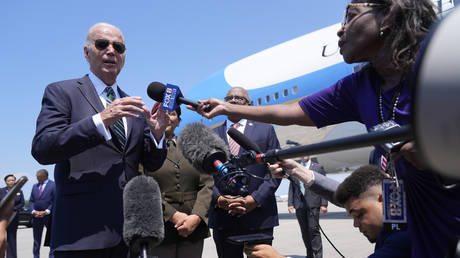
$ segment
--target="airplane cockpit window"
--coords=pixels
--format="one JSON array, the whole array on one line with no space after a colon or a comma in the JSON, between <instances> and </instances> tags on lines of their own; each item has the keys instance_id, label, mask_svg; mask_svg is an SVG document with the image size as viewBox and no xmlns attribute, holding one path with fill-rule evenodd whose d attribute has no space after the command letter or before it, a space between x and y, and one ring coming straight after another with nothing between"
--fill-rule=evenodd
<instances>
[{"instance_id":1,"label":"airplane cockpit window","mask_svg":"<svg viewBox=\"0 0 460 258\"><path fill-rule=\"evenodd\" d=\"M280 93L276 92L274 94L274 99L275 101L279 99L279 94Z\"/></svg>"},{"instance_id":2,"label":"airplane cockpit window","mask_svg":"<svg viewBox=\"0 0 460 258\"><path fill-rule=\"evenodd\" d=\"M298 86L293 86L292 90L292 94L297 94L298 92Z\"/></svg>"},{"instance_id":3,"label":"airplane cockpit window","mask_svg":"<svg viewBox=\"0 0 460 258\"><path fill-rule=\"evenodd\" d=\"M283 92L283 97L289 96L288 95L288 89L284 89Z\"/></svg>"},{"instance_id":4,"label":"airplane cockpit window","mask_svg":"<svg viewBox=\"0 0 460 258\"><path fill-rule=\"evenodd\" d=\"M266 103L269 103L270 101L270 95L266 95L265 100Z\"/></svg>"}]
</instances>

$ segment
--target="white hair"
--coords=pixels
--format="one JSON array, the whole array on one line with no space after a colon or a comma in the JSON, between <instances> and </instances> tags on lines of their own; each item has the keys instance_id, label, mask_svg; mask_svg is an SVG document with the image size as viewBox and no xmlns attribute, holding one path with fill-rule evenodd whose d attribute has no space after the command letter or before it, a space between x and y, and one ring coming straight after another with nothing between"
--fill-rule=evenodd
<instances>
[{"instance_id":1,"label":"white hair","mask_svg":"<svg viewBox=\"0 0 460 258\"><path fill-rule=\"evenodd\" d=\"M91 27L90 28L87 33L85 42L85 46L89 47L91 44L93 40L92 36L92 32L97 28L102 26L107 27L107 26L110 27L114 28L121 32L121 30L117 27L113 25L108 23L100 22L95 24ZM123 35L122 36L123 38Z\"/></svg>"}]
</instances>

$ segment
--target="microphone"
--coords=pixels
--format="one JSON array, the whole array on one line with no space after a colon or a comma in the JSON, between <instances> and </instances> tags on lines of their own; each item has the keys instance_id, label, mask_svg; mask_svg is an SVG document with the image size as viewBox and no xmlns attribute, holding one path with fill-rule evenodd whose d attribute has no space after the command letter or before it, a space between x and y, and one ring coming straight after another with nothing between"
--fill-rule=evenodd
<instances>
[{"instance_id":1,"label":"microphone","mask_svg":"<svg viewBox=\"0 0 460 258\"><path fill-rule=\"evenodd\" d=\"M163 102L164 98L164 95L166 87L163 83L159 82L154 82L150 83L147 89L147 93L150 98L158 102ZM189 105L195 108L196 108L200 105L197 102L187 99L181 96L178 96L176 100L177 105L178 104L184 104Z\"/></svg>"},{"instance_id":2,"label":"microphone","mask_svg":"<svg viewBox=\"0 0 460 258\"><path fill-rule=\"evenodd\" d=\"M164 238L164 227L162 207L161 192L156 181L151 177L141 175L133 178L126 184L123 193L123 211L124 215L123 234L123 238L125 242L136 254L142 252L142 257L147 257L147 251L160 244Z\"/></svg>"},{"instance_id":3,"label":"microphone","mask_svg":"<svg viewBox=\"0 0 460 258\"><path fill-rule=\"evenodd\" d=\"M221 167L228 159L227 146L223 140L211 129L200 123L190 123L183 128L177 140L179 148L183 154L198 171L209 174L213 173L216 169L222 173L226 172Z\"/></svg>"},{"instance_id":4,"label":"microphone","mask_svg":"<svg viewBox=\"0 0 460 258\"><path fill-rule=\"evenodd\" d=\"M242 133L236 129L232 127L226 133L237 143L246 150L249 151L254 151L258 154L262 152L257 144L256 144L247 137Z\"/></svg>"}]
</instances>

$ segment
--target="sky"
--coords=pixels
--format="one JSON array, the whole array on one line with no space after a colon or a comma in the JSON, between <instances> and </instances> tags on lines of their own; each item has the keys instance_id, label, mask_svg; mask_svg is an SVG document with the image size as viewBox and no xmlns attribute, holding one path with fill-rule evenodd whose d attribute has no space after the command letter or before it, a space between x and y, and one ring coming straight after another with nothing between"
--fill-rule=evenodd
<instances>
[{"instance_id":1,"label":"sky","mask_svg":"<svg viewBox=\"0 0 460 258\"><path fill-rule=\"evenodd\" d=\"M146 90L149 83L155 81L179 85L186 98L187 90L217 71L234 62L268 48L327 26L340 22L347 0L308 1L304 0L233 0L229 1L207 0L194 1L188 0L90 1L86 0L72 1L53 0L43 1L24 0L20 1L0 1L0 23L3 34L0 44L0 82L2 93L0 104L1 121L0 175L2 179L6 174L27 175L30 181L23 188L27 200L32 184L36 183L35 172L42 168L48 169L53 180L53 166L41 166L30 154L32 139L35 133L36 119L41 107L41 100L45 87L52 82L68 79L79 78L88 73L89 67L84 57L83 46L87 31L94 23L107 22L119 27L124 34L127 52L125 65L117 80L119 86L132 96L141 96L148 107L152 107L155 102L147 97ZM4 181L0 180L0 186L4 188ZM283 194L286 187L283 183Z\"/></svg>"}]
</instances>

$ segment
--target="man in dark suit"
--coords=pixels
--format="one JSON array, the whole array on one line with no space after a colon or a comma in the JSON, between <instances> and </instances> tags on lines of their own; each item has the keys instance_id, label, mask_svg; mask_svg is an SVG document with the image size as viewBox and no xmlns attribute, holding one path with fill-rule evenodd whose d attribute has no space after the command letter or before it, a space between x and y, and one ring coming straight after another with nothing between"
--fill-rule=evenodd
<instances>
[{"instance_id":1,"label":"man in dark suit","mask_svg":"<svg viewBox=\"0 0 460 258\"><path fill-rule=\"evenodd\" d=\"M50 216L51 212L53 208L53 203L55 195L55 183L51 180L48 179L48 171L44 169L41 169L37 171L36 175L38 183L33 185L29 201L29 207L31 210L33 216L32 219L33 235L34 239L33 252L34 258L40 258L40 253L39 255L40 249L43 229L45 225L48 231L51 223ZM50 252L50 257L53 257L53 249Z\"/></svg>"},{"instance_id":2,"label":"man in dark suit","mask_svg":"<svg viewBox=\"0 0 460 258\"><path fill-rule=\"evenodd\" d=\"M222 195L215 185L213 192L213 197L209 217L209 225L213 230L213 237L216 245L218 256L222 258L228 257L233 258L243 257L243 246L230 244L226 240L229 236L262 233L273 235L273 228L278 225L278 216L275 195L275 193L280 183L280 179L270 179L270 173L265 165L253 165L246 167L250 173L270 180L265 180L251 179L248 188L249 195L243 197L227 196ZM224 124L214 129L217 134L229 144L230 151L234 156L243 151L227 134L229 128L234 127L258 145L262 152L274 149L279 148L279 143L272 125L247 120L229 116ZM250 105L250 100L248 92L244 89L240 87L234 87L226 94L225 101L235 104L246 105ZM219 178L215 178L216 183Z\"/></svg>"},{"instance_id":3,"label":"man in dark suit","mask_svg":"<svg viewBox=\"0 0 460 258\"><path fill-rule=\"evenodd\" d=\"M122 240L123 216L123 189L127 181L139 174L138 169L140 162L146 169L155 170L161 166L167 153L163 148L164 130L169 121L163 109L152 114L139 97L129 97L118 85L116 79L124 64L126 54L123 35L119 29L112 25L104 23L97 23L89 29L84 48L84 55L90 66L90 73L81 78L52 83L46 87L42 103L42 109L37 120L37 127L32 146L32 154L40 164L56 164L54 177L56 184L56 192L52 220L51 248L55 250L55 257L127 257L128 249Z\"/></svg>"},{"instance_id":4,"label":"man in dark suit","mask_svg":"<svg viewBox=\"0 0 460 258\"><path fill-rule=\"evenodd\" d=\"M310 190L308 186L301 182L297 178L293 177L290 180L288 196L288 209L291 214L295 213L300 227L303 241L307 251L307 257L312 257L321 258L323 253L322 248L321 234L319 228L319 216L320 212L324 214L327 212L327 206L328 202L315 193ZM312 161L308 156L302 157L302 159L300 164L325 176L325 172L322 166L317 163Z\"/></svg>"}]
</instances>

